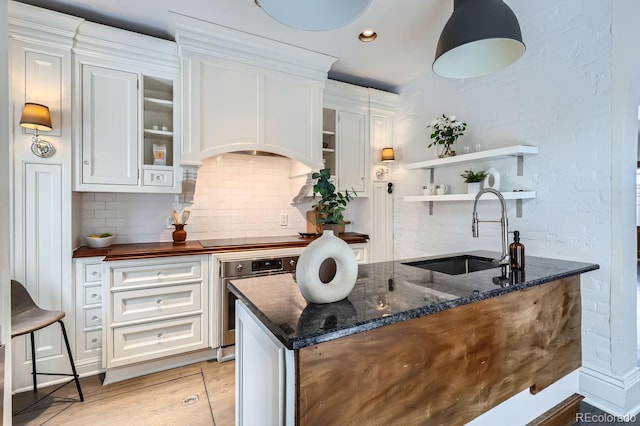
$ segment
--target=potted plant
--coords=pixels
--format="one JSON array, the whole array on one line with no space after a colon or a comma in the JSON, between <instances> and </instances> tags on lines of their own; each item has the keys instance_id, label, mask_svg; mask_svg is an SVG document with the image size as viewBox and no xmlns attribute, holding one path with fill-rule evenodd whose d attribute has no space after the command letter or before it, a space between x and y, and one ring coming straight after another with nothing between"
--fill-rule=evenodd
<instances>
[{"instance_id":1,"label":"potted plant","mask_svg":"<svg viewBox=\"0 0 640 426\"><path fill-rule=\"evenodd\" d=\"M472 194L477 194L480 190L480 184L484 181L487 176L487 171L483 171L475 172L471 169L465 171L461 176L467 184L467 193Z\"/></svg>"},{"instance_id":2,"label":"potted plant","mask_svg":"<svg viewBox=\"0 0 640 426\"><path fill-rule=\"evenodd\" d=\"M318 201L312 206L316 212L317 223L322 226L322 230L329 229L333 229L336 234L344 231L344 220L343 213L348 202L352 200L353 196L358 196L352 189L351 193L347 190L343 193L337 192L335 185L331 181L330 168L325 168L312 174L312 178L316 180L313 189L313 198ZM316 199L318 194L321 199Z\"/></svg>"},{"instance_id":3,"label":"potted plant","mask_svg":"<svg viewBox=\"0 0 640 426\"><path fill-rule=\"evenodd\" d=\"M428 147L441 145L440 150L437 157L441 158L456 155L455 149L453 149L453 145L458 138L465 133L467 124L456 120L456 116L446 116L443 114L442 116L433 120L427 127L433 129L430 137L433 141L428 146Z\"/></svg>"}]
</instances>

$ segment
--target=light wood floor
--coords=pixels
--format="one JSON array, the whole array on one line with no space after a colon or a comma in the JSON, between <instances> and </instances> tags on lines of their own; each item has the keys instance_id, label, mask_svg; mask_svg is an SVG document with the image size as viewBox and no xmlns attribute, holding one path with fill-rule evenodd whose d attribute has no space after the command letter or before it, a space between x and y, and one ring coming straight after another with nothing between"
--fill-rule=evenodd
<instances>
[{"instance_id":1,"label":"light wood floor","mask_svg":"<svg viewBox=\"0 0 640 426\"><path fill-rule=\"evenodd\" d=\"M191 365L105 386L101 382L101 376L93 376L80 379L85 401L80 403L74 383L41 389L35 394L29 391L13 396L13 425L179 425L183 426L200 425L234 426L234 361L222 363L211 361Z\"/></svg>"}]
</instances>

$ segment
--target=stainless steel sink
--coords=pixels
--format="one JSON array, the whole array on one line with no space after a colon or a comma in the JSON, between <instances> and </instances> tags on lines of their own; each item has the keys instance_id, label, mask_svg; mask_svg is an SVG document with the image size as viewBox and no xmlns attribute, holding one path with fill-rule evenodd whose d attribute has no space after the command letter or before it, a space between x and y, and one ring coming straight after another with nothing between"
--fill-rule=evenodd
<instances>
[{"instance_id":1,"label":"stainless steel sink","mask_svg":"<svg viewBox=\"0 0 640 426\"><path fill-rule=\"evenodd\" d=\"M499 267L499 265L493 263L493 259L471 255L460 255L435 259L423 260L411 262L403 263L405 265L412 266L420 268L439 272L451 275L457 275L470 273Z\"/></svg>"}]
</instances>

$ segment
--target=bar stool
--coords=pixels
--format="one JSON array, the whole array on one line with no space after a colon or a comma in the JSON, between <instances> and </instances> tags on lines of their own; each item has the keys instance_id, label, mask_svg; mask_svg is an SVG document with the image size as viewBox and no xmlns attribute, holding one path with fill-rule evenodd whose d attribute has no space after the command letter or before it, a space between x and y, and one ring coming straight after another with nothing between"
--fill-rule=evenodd
<instances>
[{"instance_id":1,"label":"bar stool","mask_svg":"<svg viewBox=\"0 0 640 426\"><path fill-rule=\"evenodd\" d=\"M37 384L36 375L50 375L73 376L81 402L84 400L75 366L73 360L67 334L62 319L66 313L62 311L51 311L42 309L37 306L23 285L17 281L11 280L11 338L29 333L31 342L32 368L34 394L37 390ZM67 350L71 367L73 374L59 373L37 373L36 368L35 345L34 332L35 332L56 322L60 324Z\"/></svg>"}]
</instances>

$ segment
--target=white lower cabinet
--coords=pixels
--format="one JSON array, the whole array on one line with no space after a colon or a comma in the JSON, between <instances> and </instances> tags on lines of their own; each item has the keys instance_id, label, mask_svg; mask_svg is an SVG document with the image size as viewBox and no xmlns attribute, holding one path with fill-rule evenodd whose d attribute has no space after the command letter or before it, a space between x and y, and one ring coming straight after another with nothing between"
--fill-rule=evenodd
<instances>
[{"instance_id":1,"label":"white lower cabinet","mask_svg":"<svg viewBox=\"0 0 640 426\"><path fill-rule=\"evenodd\" d=\"M236 425L274 425L295 425L295 373L294 352L285 348L246 307L243 303L236 300Z\"/></svg>"},{"instance_id":2,"label":"white lower cabinet","mask_svg":"<svg viewBox=\"0 0 640 426\"><path fill-rule=\"evenodd\" d=\"M168 356L181 354L209 347L208 270L208 255L198 256L184 256L104 262L103 297L105 301L105 316L107 323L103 332L104 346L103 362L107 368L121 367L140 362L153 360Z\"/></svg>"},{"instance_id":3,"label":"white lower cabinet","mask_svg":"<svg viewBox=\"0 0 640 426\"><path fill-rule=\"evenodd\" d=\"M102 370L102 328L103 324L102 301L102 257L74 258L75 278L75 298L76 302L75 317L75 342L74 359L76 366L81 374L93 373Z\"/></svg>"}]
</instances>

